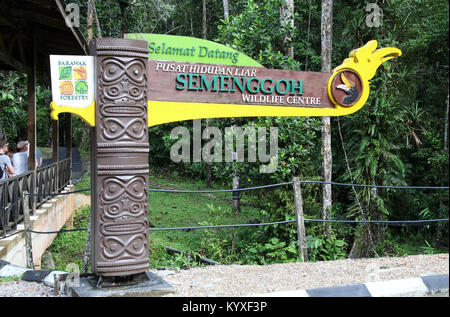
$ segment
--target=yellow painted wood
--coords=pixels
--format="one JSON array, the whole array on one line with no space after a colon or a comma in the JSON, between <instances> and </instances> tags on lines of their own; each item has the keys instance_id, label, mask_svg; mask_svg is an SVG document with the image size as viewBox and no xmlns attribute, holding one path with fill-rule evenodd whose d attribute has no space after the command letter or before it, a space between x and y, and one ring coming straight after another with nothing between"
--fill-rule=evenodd
<instances>
[{"instance_id":1,"label":"yellow painted wood","mask_svg":"<svg viewBox=\"0 0 450 317\"><path fill-rule=\"evenodd\" d=\"M95 101L92 102L90 106L79 108L64 106L60 106L56 104L53 100L50 104L51 111L52 110L50 115L53 120L58 120L58 115L61 113L70 113L74 114L78 116L90 126L92 127L95 126Z\"/></svg>"},{"instance_id":2,"label":"yellow painted wood","mask_svg":"<svg viewBox=\"0 0 450 317\"><path fill-rule=\"evenodd\" d=\"M332 95L331 90L332 89L331 85L334 78L338 73L344 70L352 70L360 75L362 82L362 94L359 100L350 108L356 110L354 112L362 108L362 107L367 101L370 91L370 81L374 76L379 66L386 61L396 57L401 56L402 52L397 48L393 47L389 47L377 49L378 44L376 40L371 40L362 47L354 50L350 52L349 57L344 60L342 64L332 70L333 73L329 80L327 89L329 97L333 103L337 104Z\"/></svg>"},{"instance_id":3,"label":"yellow painted wood","mask_svg":"<svg viewBox=\"0 0 450 317\"><path fill-rule=\"evenodd\" d=\"M336 108L289 107L285 106L238 105L226 104L191 103L186 102L148 101L148 125L153 126L164 123L187 120L209 118L242 117L273 116L339 116L351 114L357 110L352 107L346 107L336 106Z\"/></svg>"}]
</instances>

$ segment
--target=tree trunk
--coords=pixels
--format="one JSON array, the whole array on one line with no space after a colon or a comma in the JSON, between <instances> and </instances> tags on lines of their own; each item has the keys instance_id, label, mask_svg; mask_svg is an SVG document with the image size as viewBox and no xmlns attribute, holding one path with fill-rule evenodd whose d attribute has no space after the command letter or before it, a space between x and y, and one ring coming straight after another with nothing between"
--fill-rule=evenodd
<instances>
[{"instance_id":1,"label":"tree trunk","mask_svg":"<svg viewBox=\"0 0 450 317\"><path fill-rule=\"evenodd\" d=\"M332 33L332 8L333 0L322 0L321 29L321 52L322 72L331 72ZM330 117L323 117L322 122L322 154L323 176L325 182L331 182L332 178L332 162L331 139L331 122ZM323 189L323 198L322 219L329 219L330 210L332 203L332 192L330 184L324 184ZM325 232L329 238L331 229L331 224L325 224Z\"/></svg>"},{"instance_id":2,"label":"tree trunk","mask_svg":"<svg viewBox=\"0 0 450 317\"><path fill-rule=\"evenodd\" d=\"M307 36L307 49L309 49L310 45L310 40L309 42L310 34L311 16L311 10L312 12L311 5L312 7L311 0L309 0L309 10L308 19ZM305 67L305 71L308 71L308 59L309 53L307 53L306 56Z\"/></svg>"},{"instance_id":3,"label":"tree trunk","mask_svg":"<svg viewBox=\"0 0 450 317\"><path fill-rule=\"evenodd\" d=\"M444 137L443 154L448 153L448 133L449 111L449 95L448 93L447 98L446 111L444 129ZM443 196L442 191L440 195L439 208L439 218L443 218L443 208L444 210ZM437 230L436 238L437 242L440 242L442 235L443 227L443 223L439 223ZM439 186L445 186L445 180L447 176L446 176L444 172L444 168L443 167L441 181L441 185Z\"/></svg>"},{"instance_id":4,"label":"tree trunk","mask_svg":"<svg viewBox=\"0 0 450 317\"><path fill-rule=\"evenodd\" d=\"M206 0L202 0L203 13L202 20L202 38L206 40L207 26L207 18L206 20L207 15ZM211 168L210 163L206 162L206 175L207 187L211 187ZM205 118L205 128L208 129L209 127L209 120Z\"/></svg>"},{"instance_id":5,"label":"tree trunk","mask_svg":"<svg viewBox=\"0 0 450 317\"><path fill-rule=\"evenodd\" d=\"M291 28L294 28L294 0L284 0L284 2L281 8L280 17L280 23L282 27L288 23L290 24ZM294 57L294 50L293 46L290 46L286 49L287 55L293 59ZM283 41L283 45L285 45L288 41L289 43L291 39L290 35L286 35Z\"/></svg>"},{"instance_id":6,"label":"tree trunk","mask_svg":"<svg viewBox=\"0 0 450 317\"><path fill-rule=\"evenodd\" d=\"M205 39L206 39L207 27L207 21L206 16L207 18L206 0L202 0L202 6L203 10L202 19L202 38Z\"/></svg>"},{"instance_id":7,"label":"tree trunk","mask_svg":"<svg viewBox=\"0 0 450 317\"><path fill-rule=\"evenodd\" d=\"M229 9L228 0L223 0L224 17L224 19L227 19L229 16Z\"/></svg>"},{"instance_id":8,"label":"tree trunk","mask_svg":"<svg viewBox=\"0 0 450 317\"><path fill-rule=\"evenodd\" d=\"M126 33L125 16L125 11L128 5L127 3L123 2L119 2L121 13L121 29L120 38L124 38L124 34Z\"/></svg>"},{"instance_id":9,"label":"tree trunk","mask_svg":"<svg viewBox=\"0 0 450 317\"><path fill-rule=\"evenodd\" d=\"M87 42L89 45L92 40L93 36L92 26L93 22L93 5L92 0L90 0L88 1L87 26Z\"/></svg>"},{"instance_id":10,"label":"tree trunk","mask_svg":"<svg viewBox=\"0 0 450 317\"><path fill-rule=\"evenodd\" d=\"M444 136L444 144L443 149L445 153L448 149L448 132L449 114L449 93L447 96L446 113L445 119Z\"/></svg>"},{"instance_id":11,"label":"tree trunk","mask_svg":"<svg viewBox=\"0 0 450 317\"><path fill-rule=\"evenodd\" d=\"M97 14L96 10L95 1L96 0L92 0L92 6L94 18L96 23L97 33L97 38L101 38L102 37L101 33L101 29Z\"/></svg>"}]
</instances>

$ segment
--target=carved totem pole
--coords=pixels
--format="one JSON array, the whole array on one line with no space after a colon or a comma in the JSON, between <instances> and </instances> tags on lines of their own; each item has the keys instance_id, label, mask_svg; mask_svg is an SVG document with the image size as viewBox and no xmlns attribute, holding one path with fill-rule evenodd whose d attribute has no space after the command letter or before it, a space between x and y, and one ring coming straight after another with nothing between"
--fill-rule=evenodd
<instances>
[{"instance_id":1,"label":"carved totem pole","mask_svg":"<svg viewBox=\"0 0 450 317\"><path fill-rule=\"evenodd\" d=\"M148 50L146 41L105 38L94 40L90 54L95 56L95 82L97 86L95 96L95 126L92 133L91 160L92 191L91 198L91 258L92 272L99 276L118 276L138 274L147 271L149 266L148 235L148 151L147 70Z\"/></svg>"}]
</instances>

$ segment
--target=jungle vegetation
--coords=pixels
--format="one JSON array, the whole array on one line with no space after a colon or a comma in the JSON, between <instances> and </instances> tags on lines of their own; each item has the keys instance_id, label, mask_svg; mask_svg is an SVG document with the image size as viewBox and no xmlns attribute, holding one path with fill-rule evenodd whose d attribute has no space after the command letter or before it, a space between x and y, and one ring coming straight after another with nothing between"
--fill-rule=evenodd
<instances>
[{"instance_id":1,"label":"jungle vegetation","mask_svg":"<svg viewBox=\"0 0 450 317\"><path fill-rule=\"evenodd\" d=\"M350 51L373 39L377 40L380 47L393 46L402 49L402 56L382 65L371 82L371 94L365 106L354 114L331 120L332 180L336 182L379 185L448 186L449 50L449 5L447 1L403 0L372 1L379 7L379 26L373 26L374 10L368 10L366 0L333 1L332 46L332 68L340 65ZM135 0L121 10L120 1L108 0L95 2L99 28L93 19L92 29L88 29L88 1L72 1L80 5L81 29L87 37L120 37L124 32L172 34L204 38L227 45L255 59L267 68L312 71L321 71L321 0L295 0L288 20L279 18L286 9L284 0L232 0L224 1L202 0ZM175 163L170 160L170 148L177 141L170 138L170 131L178 125L192 130L192 121L164 124L149 129L150 148L149 161L153 174L179 176L206 183L208 175L215 187L231 188L233 175L237 175L242 187L288 182L297 176L304 180L323 180L322 165L321 119L310 117L260 117L258 118L210 119L207 124L223 129L232 126L278 128L278 167L273 173L259 173L259 163ZM319 260L352 257L368 257L430 252L448 252L449 227L447 221L439 224L412 227L404 226L333 224L327 234L323 224L307 223L307 243L310 259ZM449 190L414 190L359 188L333 186L329 219L408 220L448 218ZM232 238L214 245L215 256L207 251L212 249L206 246L202 253L221 262L220 251L234 247L235 260L246 257L248 263L284 262L298 259L296 244L296 225L256 227L239 237L240 245L232 245ZM26 133L26 74L0 71L0 133L8 136L12 143ZM246 204L261 211L258 215L252 211L249 222L275 221L295 219L292 187L278 187L274 189L248 192L244 194ZM51 142L49 107L51 93L48 86L40 84L37 93L38 146L45 146ZM302 186L305 218L321 218L322 185L306 184ZM87 128L78 118L73 117L73 146L89 150Z\"/></svg>"}]
</instances>

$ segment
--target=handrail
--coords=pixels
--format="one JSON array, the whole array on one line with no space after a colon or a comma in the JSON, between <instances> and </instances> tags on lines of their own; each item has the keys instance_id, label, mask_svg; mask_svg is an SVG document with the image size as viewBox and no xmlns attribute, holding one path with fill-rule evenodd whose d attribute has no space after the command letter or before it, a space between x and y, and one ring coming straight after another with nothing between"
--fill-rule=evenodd
<instances>
[{"instance_id":1,"label":"handrail","mask_svg":"<svg viewBox=\"0 0 450 317\"><path fill-rule=\"evenodd\" d=\"M69 158L41 167L35 170L30 170L22 174L0 181L0 233L2 230L5 237L7 231L14 230L19 222L23 219L23 204L22 191L28 191L31 193L54 193L58 192L70 182L70 158ZM39 197L29 197L29 206L32 206L35 201L35 208L38 208L53 196L49 195L39 195Z\"/></svg>"}]
</instances>

